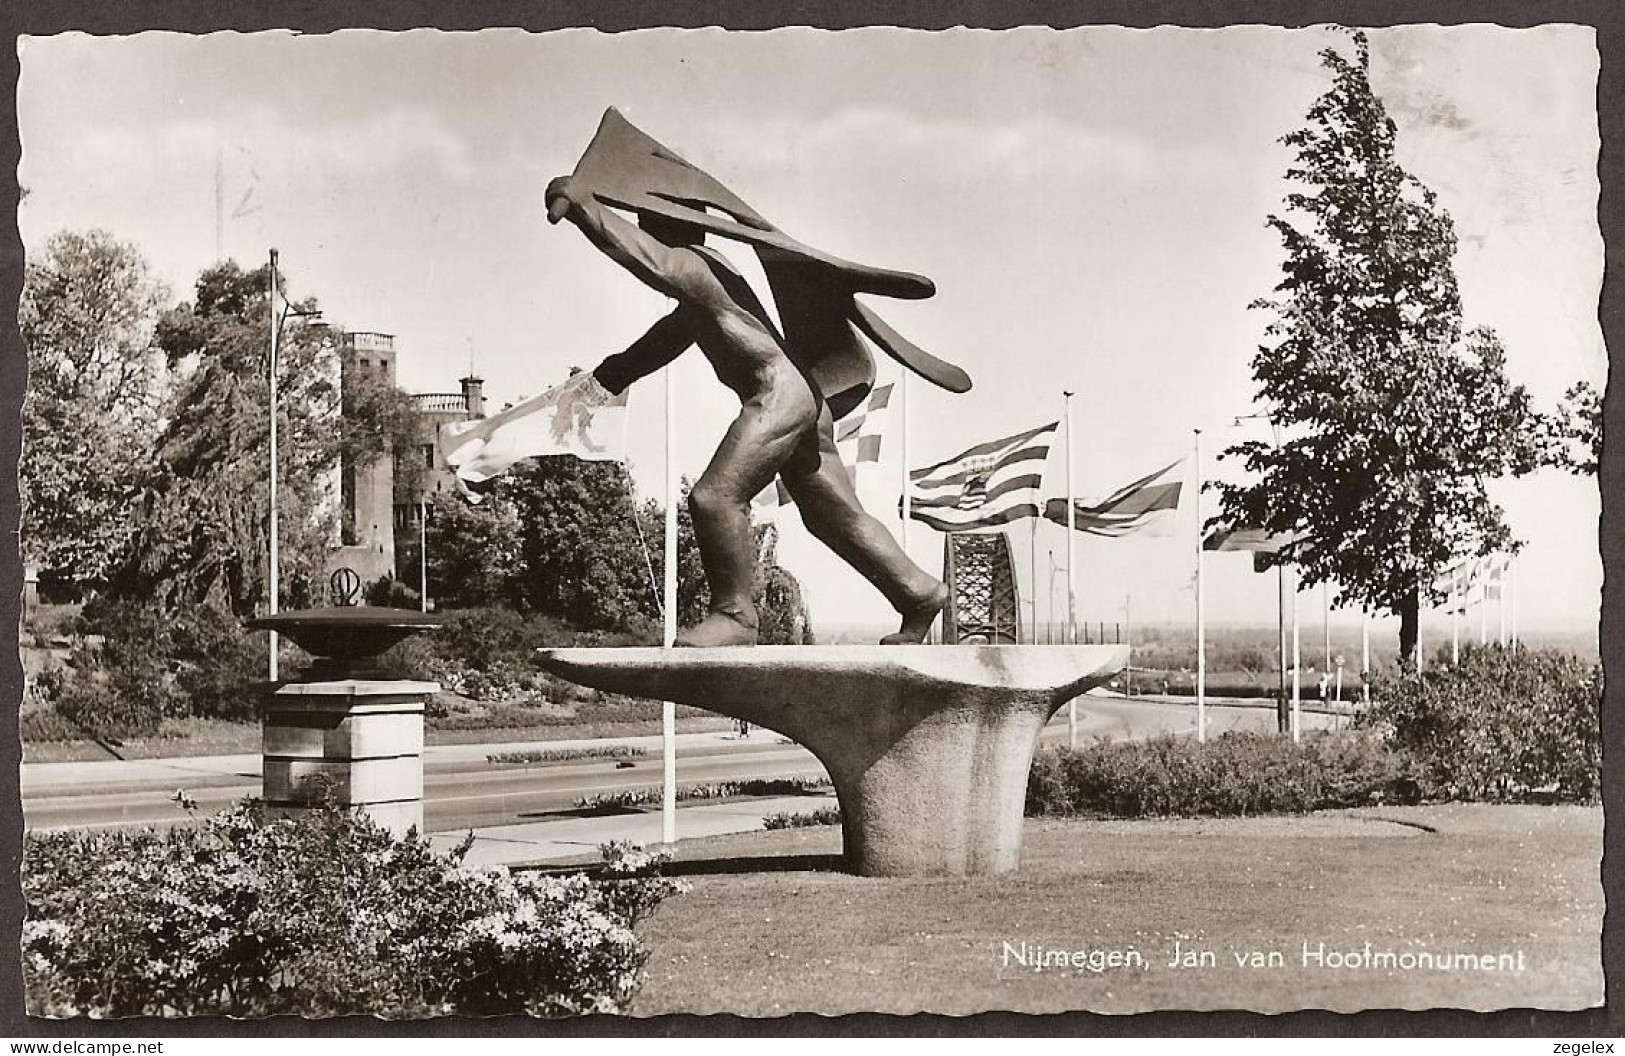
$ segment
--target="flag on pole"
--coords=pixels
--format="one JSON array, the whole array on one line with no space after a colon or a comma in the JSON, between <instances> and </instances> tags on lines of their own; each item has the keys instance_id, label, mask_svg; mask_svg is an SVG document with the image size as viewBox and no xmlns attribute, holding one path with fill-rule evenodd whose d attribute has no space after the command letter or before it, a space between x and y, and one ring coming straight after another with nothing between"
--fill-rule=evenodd
<instances>
[{"instance_id":1,"label":"flag on pole","mask_svg":"<svg viewBox=\"0 0 1625 1056\"><path fill-rule=\"evenodd\" d=\"M526 458L572 455L583 460L625 461L626 392L613 396L588 372L580 372L548 391L507 408L487 418L447 424L440 429L438 438L445 463L455 471L459 485L472 503L481 499L468 486L488 482Z\"/></svg>"},{"instance_id":2,"label":"flag on pole","mask_svg":"<svg viewBox=\"0 0 1625 1056\"><path fill-rule=\"evenodd\" d=\"M1234 529L1217 529L1203 539L1203 549L1207 551L1246 551L1254 553L1254 570L1261 573L1265 568L1259 555L1279 552L1293 541L1293 535L1285 533L1273 534L1258 528L1238 528Z\"/></svg>"},{"instance_id":3,"label":"flag on pole","mask_svg":"<svg viewBox=\"0 0 1625 1056\"><path fill-rule=\"evenodd\" d=\"M1511 554L1493 554L1483 557L1464 560L1451 568L1437 581L1437 585L1455 598L1453 612L1464 613L1475 604L1501 599L1505 575L1511 561Z\"/></svg>"},{"instance_id":4,"label":"flag on pole","mask_svg":"<svg viewBox=\"0 0 1625 1056\"><path fill-rule=\"evenodd\" d=\"M1185 463L1180 459L1123 487L1105 499L1095 503L1079 500L1074 503L1073 523L1076 530L1099 536L1119 537L1166 524L1170 513L1178 509L1183 482L1172 474ZM1046 518L1064 526L1068 523L1065 498L1057 498L1046 501L1044 512Z\"/></svg>"},{"instance_id":5,"label":"flag on pole","mask_svg":"<svg viewBox=\"0 0 1625 1056\"><path fill-rule=\"evenodd\" d=\"M1447 611L1453 614L1460 614L1465 612L1468 605L1467 594L1473 584L1478 561L1476 559L1462 561L1448 570L1435 581L1436 588L1445 592L1450 596Z\"/></svg>"},{"instance_id":6,"label":"flag on pole","mask_svg":"<svg viewBox=\"0 0 1625 1056\"><path fill-rule=\"evenodd\" d=\"M835 438L838 452L855 485L858 464L866 462L877 463L880 459L881 443L887 416L885 412L891 401L895 385L888 383L874 388L863 406L836 425ZM775 480L752 498L752 506L769 513L795 502L780 478Z\"/></svg>"},{"instance_id":7,"label":"flag on pole","mask_svg":"<svg viewBox=\"0 0 1625 1056\"><path fill-rule=\"evenodd\" d=\"M1056 421L1012 436L980 444L942 462L909 472L910 517L947 534L1000 527L1018 519L1038 516L1043 470L1054 434L1060 423Z\"/></svg>"}]
</instances>

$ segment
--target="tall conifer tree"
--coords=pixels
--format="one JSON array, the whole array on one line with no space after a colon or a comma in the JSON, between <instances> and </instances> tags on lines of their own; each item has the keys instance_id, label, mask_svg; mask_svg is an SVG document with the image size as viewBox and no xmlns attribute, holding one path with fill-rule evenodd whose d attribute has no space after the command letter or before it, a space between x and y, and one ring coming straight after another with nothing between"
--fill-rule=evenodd
<instances>
[{"instance_id":1,"label":"tall conifer tree","mask_svg":"<svg viewBox=\"0 0 1625 1056\"><path fill-rule=\"evenodd\" d=\"M1320 55L1333 84L1309 109L1307 126L1282 138L1297 154L1286 176L1297 188L1285 196L1286 214L1267 217L1286 249L1282 278L1273 296L1253 304L1274 314L1252 364L1258 398L1268 404L1281 441L1239 443L1220 457L1241 459L1256 479L1246 486L1220 485L1222 523L1254 525L1297 537L1295 544L1266 561L1293 561L1307 586L1330 580L1338 585L1337 603L1401 616L1401 663L1413 665L1421 606L1446 600L1438 578L1459 560L1516 547L1503 513L1486 495L1486 479L1533 470L1537 454L1528 394L1505 377L1505 352L1494 333L1481 329L1463 335L1461 302L1452 263L1457 243L1452 221L1434 193L1401 167L1395 157L1396 127L1370 85L1370 53L1364 33L1355 33L1353 61L1331 48Z\"/></svg>"}]
</instances>

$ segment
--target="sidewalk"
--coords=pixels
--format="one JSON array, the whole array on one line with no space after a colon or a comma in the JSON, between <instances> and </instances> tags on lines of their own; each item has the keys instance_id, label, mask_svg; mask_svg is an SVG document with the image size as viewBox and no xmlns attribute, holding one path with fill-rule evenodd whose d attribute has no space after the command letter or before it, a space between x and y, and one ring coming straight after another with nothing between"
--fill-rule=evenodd
<instances>
[{"instance_id":1,"label":"sidewalk","mask_svg":"<svg viewBox=\"0 0 1625 1056\"><path fill-rule=\"evenodd\" d=\"M646 812L551 820L474 829L476 839L463 864L477 868L531 864L596 856L598 846L607 842L625 840L647 846L661 843L663 818L658 808ZM676 828L679 840L762 830L765 816L776 813L809 813L838 803L833 793L823 796L797 796L728 802L706 805L682 806L677 810ZM429 841L436 851L450 851L466 838L466 831L430 833Z\"/></svg>"}]
</instances>

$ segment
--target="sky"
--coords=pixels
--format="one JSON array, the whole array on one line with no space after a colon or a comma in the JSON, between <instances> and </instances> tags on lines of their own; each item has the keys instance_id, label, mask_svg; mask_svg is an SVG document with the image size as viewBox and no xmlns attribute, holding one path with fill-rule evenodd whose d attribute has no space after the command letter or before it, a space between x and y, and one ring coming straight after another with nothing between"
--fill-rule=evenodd
<instances>
[{"instance_id":1,"label":"sky","mask_svg":"<svg viewBox=\"0 0 1625 1056\"><path fill-rule=\"evenodd\" d=\"M1246 306L1277 283L1282 252L1264 217L1280 210L1290 153L1280 142L1330 82L1317 52L1352 43L1331 28L1092 29L677 31L443 31L31 37L20 42L21 233L30 252L58 230L100 227L137 246L178 297L221 256L255 267L276 246L293 296L316 296L333 324L396 334L401 384L410 391L454 391L472 364L497 406L538 392L628 344L669 307L565 225L547 225L542 193L551 177L571 170L608 106L713 175L795 238L850 260L927 274L939 292L923 302L868 300L903 335L971 373L974 389L960 396L910 383L906 459L916 467L1062 416L1062 390L1072 390L1077 493L1099 495L1192 452L1194 429L1203 430L1204 476L1240 479L1215 451L1263 435L1249 367L1269 316ZM1465 324L1493 326L1509 350L1508 372L1547 408L1579 379L1602 385L1608 365L1597 315L1604 249L1598 227L1597 50L1589 27L1428 26L1372 30L1372 82L1397 124L1400 163L1434 189L1456 224ZM1596 480L1546 471L1491 487L1526 547L1516 570L1520 627L1595 627L1601 591ZM1080 619L1194 620L1195 510L1189 503L1161 536L1076 541ZM815 627L885 620L886 604L783 514L781 559L808 584ZM677 364L677 469L697 477L738 407L696 352ZM1213 555L1206 564L1207 614L1217 622L1270 622L1275 616L1275 579L1254 574L1245 555ZM1065 530L1048 524L1013 531L1018 578L1043 620L1064 592ZM630 461L640 492L658 495L664 471L663 382L655 376L632 389ZM872 512L894 525L903 445L894 415L879 466L865 466L859 488ZM907 531L911 555L940 570L942 537L918 523ZM1064 433L1047 466L1052 495L1065 494ZM761 274L742 246L712 239L749 277Z\"/></svg>"}]
</instances>

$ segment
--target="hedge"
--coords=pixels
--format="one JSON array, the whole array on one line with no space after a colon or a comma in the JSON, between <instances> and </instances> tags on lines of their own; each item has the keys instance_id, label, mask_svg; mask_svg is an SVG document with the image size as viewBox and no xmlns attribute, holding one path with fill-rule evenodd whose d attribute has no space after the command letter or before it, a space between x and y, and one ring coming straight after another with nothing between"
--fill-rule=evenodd
<instances>
[{"instance_id":1,"label":"hedge","mask_svg":"<svg viewBox=\"0 0 1625 1056\"><path fill-rule=\"evenodd\" d=\"M1152 816L1227 816L1306 811L1415 800L1419 793L1406 759L1369 734L1309 733L1298 744L1275 734L1228 732L1206 743L1167 734L1140 742L1099 742L1083 748L1042 750L1036 754L1027 785L1026 813L1130 818Z\"/></svg>"}]
</instances>

